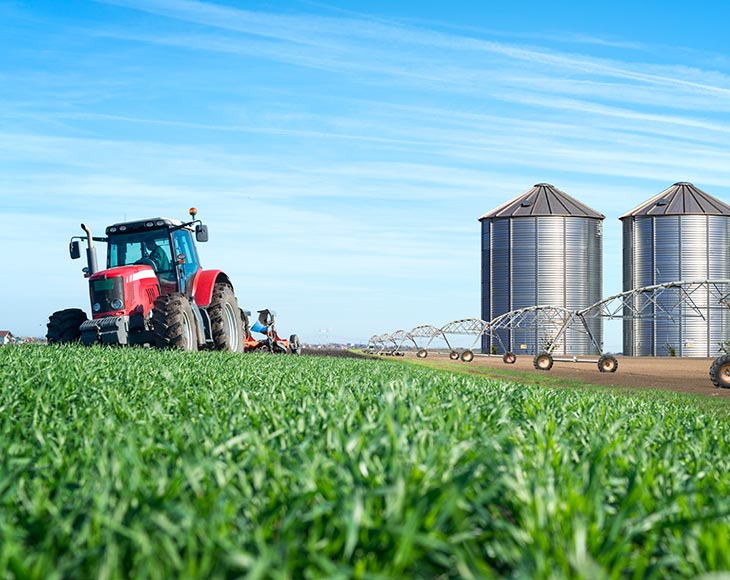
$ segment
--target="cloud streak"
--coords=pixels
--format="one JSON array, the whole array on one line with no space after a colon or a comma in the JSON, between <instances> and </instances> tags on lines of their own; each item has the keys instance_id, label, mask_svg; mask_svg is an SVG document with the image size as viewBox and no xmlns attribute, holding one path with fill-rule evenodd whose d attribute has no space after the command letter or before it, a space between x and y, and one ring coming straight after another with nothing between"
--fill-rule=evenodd
<instances>
[{"instance_id":1,"label":"cloud streak","mask_svg":"<svg viewBox=\"0 0 730 580\"><path fill-rule=\"evenodd\" d=\"M0 192L11 220L34 222L33 231L45 244L29 243L35 253L47 243L57 244L48 275L62 280L79 269L65 257L65 244L83 218L99 228L121 219L174 214L196 204L215 236L202 250L206 263L223 267L243 286L249 307L272 306L292 317L305 337L317 338L316 310L328 309L333 318L327 325L353 328L352 339L384 329L377 317L419 323L479 314L479 216L540 181L549 181L607 215L605 264L618 269L621 238L616 217L675 181L689 179L718 197L730 193L729 117L730 76L720 57L716 71L699 65L696 60L653 59L648 44L620 38L606 42L577 35L558 44L537 34L525 37L413 20L397 21L350 13L269 12L188 0L109 0L95 5L99 12L56 23L53 36L40 29L21 46L6 46L9 59L0 68L4 91L0 98ZM59 285L62 304L84 299L77 281ZM35 309L12 287L0 293L19 312ZM0 245L16 243L25 230L20 227L0 233ZM620 292L620 274L606 271L606 294ZM41 324L53 301L35 297L44 305L33 328ZM12 267L21 272L25 262L12 256ZM286 289L296 289L299 313ZM600 45L602 57L584 49ZM422 309L432 302L433 320ZM359 313L352 303L369 305Z\"/></svg>"}]
</instances>

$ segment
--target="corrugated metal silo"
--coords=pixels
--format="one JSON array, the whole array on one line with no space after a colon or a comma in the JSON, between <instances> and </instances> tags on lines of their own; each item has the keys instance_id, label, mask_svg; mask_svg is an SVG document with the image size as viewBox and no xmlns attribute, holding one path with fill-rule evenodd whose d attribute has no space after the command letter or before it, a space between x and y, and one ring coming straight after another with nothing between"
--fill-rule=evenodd
<instances>
[{"instance_id":1,"label":"corrugated metal silo","mask_svg":"<svg viewBox=\"0 0 730 580\"><path fill-rule=\"evenodd\" d=\"M730 275L730 206L707 194L690 183L678 182L621 217L623 224L623 291L680 280L727 279ZM669 355L705 357L717 356L719 342L728 339L730 327L730 310L708 310L704 319L686 307L671 321L664 316L624 320L624 354L631 356L656 356ZM707 307L709 298L705 295L693 295L693 302L698 308ZM641 307L648 298L639 298L634 307ZM670 301L674 299L670 296L664 300Z\"/></svg>"},{"instance_id":2,"label":"corrugated metal silo","mask_svg":"<svg viewBox=\"0 0 730 580\"><path fill-rule=\"evenodd\" d=\"M605 217L550 184L540 183L514 199L479 218L482 224L482 320L492 320L499 315L513 310L539 305L558 306L573 310L586 307L601 300L602 284L602 221ZM513 352L533 354L544 349L548 337L555 329L500 330L500 337L506 349ZM594 353L594 349L588 336L580 331L569 330L553 353L573 355ZM602 340L602 320L590 319L591 331L598 341ZM483 352L490 352L493 346L487 336L482 341Z\"/></svg>"}]
</instances>

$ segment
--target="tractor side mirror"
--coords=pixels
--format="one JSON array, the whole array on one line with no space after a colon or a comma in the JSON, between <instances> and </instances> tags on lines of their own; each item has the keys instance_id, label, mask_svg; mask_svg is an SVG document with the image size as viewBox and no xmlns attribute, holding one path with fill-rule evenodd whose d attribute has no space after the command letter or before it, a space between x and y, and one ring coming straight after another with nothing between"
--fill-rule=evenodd
<instances>
[{"instance_id":1,"label":"tractor side mirror","mask_svg":"<svg viewBox=\"0 0 730 580\"><path fill-rule=\"evenodd\" d=\"M209 238L208 235L208 230L207 225L197 224L195 232L197 241L202 243L203 242L207 242Z\"/></svg>"},{"instance_id":2,"label":"tractor side mirror","mask_svg":"<svg viewBox=\"0 0 730 580\"><path fill-rule=\"evenodd\" d=\"M71 259L76 259L80 258L81 254L80 247L80 241L76 240L69 243L69 252Z\"/></svg>"}]
</instances>

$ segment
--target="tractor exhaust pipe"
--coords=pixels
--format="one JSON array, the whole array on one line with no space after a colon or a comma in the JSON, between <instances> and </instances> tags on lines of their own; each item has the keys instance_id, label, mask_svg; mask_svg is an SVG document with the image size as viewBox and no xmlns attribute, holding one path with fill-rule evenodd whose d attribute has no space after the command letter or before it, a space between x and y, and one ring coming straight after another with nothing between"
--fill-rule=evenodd
<instances>
[{"instance_id":1,"label":"tractor exhaust pipe","mask_svg":"<svg viewBox=\"0 0 730 580\"><path fill-rule=\"evenodd\" d=\"M98 270L97 258L96 249L94 245L91 230L86 225L82 223L81 228L86 232L88 245L86 250L88 267L88 275L90 276L97 272Z\"/></svg>"}]
</instances>

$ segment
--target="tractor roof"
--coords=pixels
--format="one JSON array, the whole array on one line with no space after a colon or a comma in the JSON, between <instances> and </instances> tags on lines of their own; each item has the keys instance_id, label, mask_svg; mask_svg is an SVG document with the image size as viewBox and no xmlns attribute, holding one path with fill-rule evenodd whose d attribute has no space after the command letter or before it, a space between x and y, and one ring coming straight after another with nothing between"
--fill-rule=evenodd
<instances>
[{"instance_id":1,"label":"tractor roof","mask_svg":"<svg viewBox=\"0 0 730 580\"><path fill-rule=\"evenodd\" d=\"M124 222L111 225L106 228L106 234L110 235L134 233L146 231L151 231L163 229L168 229L181 226L184 223L177 219L160 217L146 219L128 222Z\"/></svg>"}]
</instances>

